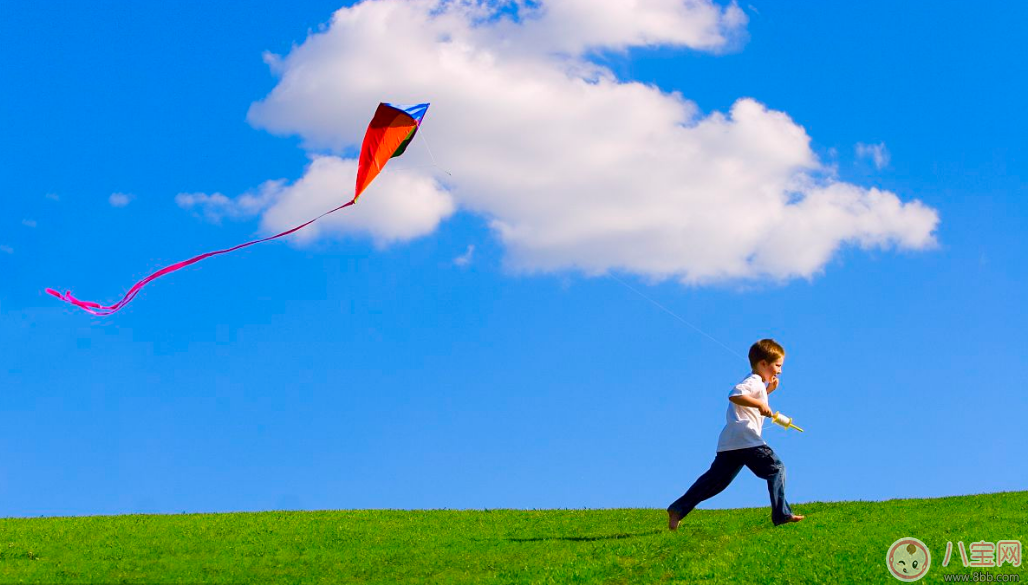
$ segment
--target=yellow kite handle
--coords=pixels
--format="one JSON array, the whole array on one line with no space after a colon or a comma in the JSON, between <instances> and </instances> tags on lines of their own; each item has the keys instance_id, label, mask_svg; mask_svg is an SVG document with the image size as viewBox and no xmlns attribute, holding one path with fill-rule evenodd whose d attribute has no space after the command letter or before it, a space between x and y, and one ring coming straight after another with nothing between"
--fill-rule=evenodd
<instances>
[{"instance_id":1,"label":"yellow kite handle","mask_svg":"<svg viewBox=\"0 0 1028 585\"><path fill-rule=\"evenodd\" d=\"M775 412L772 418L773 422L780 425L787 429L791 428L795 429L800 432L804 432L803 429L793 424L791 418L781 414L780 412Z\"/></svg>"}]
</instances>

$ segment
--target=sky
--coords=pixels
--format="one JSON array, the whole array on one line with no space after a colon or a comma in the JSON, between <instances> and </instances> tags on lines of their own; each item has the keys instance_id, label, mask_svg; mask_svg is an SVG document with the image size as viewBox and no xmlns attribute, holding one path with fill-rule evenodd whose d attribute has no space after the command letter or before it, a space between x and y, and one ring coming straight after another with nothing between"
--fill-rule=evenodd
<instances>
[{"instance_id":1,"label":"sky","mask_svg":"<svg viewBox=\"0 0 1028 585\"><path fill-rule=\"evenodd\" d=\"M731 387L750 371L744 355L755 340L772 336L788 350L780 386L769 402L807 431L801 434L765 424L764 437L788 467L787 496L800 514L803 502L932 497L1026 489L1022 423L1028 400L1019 376L1028 371L1023 260L1027 222L1025 66L1017 33L1028 8L1011 2L974 10L961 3L718 3L674 0L616 1L493 2L417 0L180 3L0 2L0 160L0 517L373 508L665 508L712 462ZM109 305L136 281L171 263L288 229L352 198L357 148L376 106L381 102L432 104L409 152L391 162L358 203L290 237L208 260L153 282L120 313L99 319L44 294L48 286ZM768 506L764 483L745 471L705 508Z\"/></svg>"}]
</instances>

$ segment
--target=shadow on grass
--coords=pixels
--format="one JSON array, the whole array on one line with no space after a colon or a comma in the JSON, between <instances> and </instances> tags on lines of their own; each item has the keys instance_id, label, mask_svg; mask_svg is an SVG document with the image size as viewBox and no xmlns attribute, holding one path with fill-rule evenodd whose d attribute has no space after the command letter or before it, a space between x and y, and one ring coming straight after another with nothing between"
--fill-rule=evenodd
<instances>
[{"instance_id":1,"label":"shadow on grass","mask_svg":"<svg viewBox=\"0 0 1028 585\"><path fill-rule=\"evenodd\" d=\"M662 533L660 529L638 533L620 533L596 536L551 536L524 538L511 537L504 539L513 542L528 542L551 541L593 542L594 541L623 539Z\"/></svg>"}]
</instances>

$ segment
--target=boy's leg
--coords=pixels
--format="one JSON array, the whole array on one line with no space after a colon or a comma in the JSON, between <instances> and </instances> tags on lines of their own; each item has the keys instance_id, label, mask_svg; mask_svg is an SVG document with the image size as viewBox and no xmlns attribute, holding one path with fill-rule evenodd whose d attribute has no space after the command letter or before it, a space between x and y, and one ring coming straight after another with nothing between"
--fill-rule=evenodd
<instances>
[{"instance_id":1,"label":"boy's leg","mask_svg":"<svg viewBox=\"0 0 1028 585\"><path fill-rule=\"evenodd\" d=\"M725 489L737 475L743 466L743 462L736 451L718 452L709 470L699 477L683 496L679 498L668 507L669 517L669 528L674 529L677 525L677 521L693 510L697 504L716 495Z\"/></svg>"},{"instance_id":2,"label":"boy's leg","mask_svg":"<svg viewBox=\"0 0 1028 585\"><path fill-rule=\"evenodd\" d=\"M771 500L772 520L775 525L782 524L791 521L793 515L790 507L786 500L784 487L786 474L784 465L770 447L765 445L748 449L745 465L759 478L767 480L769 494Z\"/></svg>"}]
</instances>

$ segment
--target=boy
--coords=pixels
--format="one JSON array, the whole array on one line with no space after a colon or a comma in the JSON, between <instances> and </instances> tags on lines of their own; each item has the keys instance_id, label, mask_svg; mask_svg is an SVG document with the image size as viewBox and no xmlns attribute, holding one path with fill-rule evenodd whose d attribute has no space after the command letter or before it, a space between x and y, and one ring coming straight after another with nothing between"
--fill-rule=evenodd
<instances>
[{"instance_id":1,"label":"boy","mask_svg":"<svg viewBox=\"0 0 1028 585\"><path fill-rule=\"evenodd\" d=\"M804 520L804 516L793 514L784 495L785 466L761 437L763 418L774 416L766 397L777 388L785 355L785 349L772 339L762 339L751 346L749 353L752 374L735 386L729 395L730 403L727 410L727 422L719 437L716 457L709 470L699 477L686 493L668 507L669 529L676 530L682 518L692 511L697 504L718 494L728 486L744 465L761 479L766 479L771 500L772 520L775 525Z\"/></svg>"}]
</instances>

